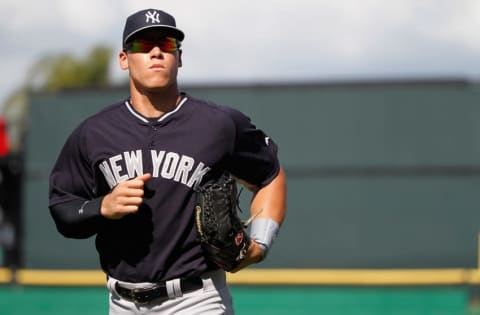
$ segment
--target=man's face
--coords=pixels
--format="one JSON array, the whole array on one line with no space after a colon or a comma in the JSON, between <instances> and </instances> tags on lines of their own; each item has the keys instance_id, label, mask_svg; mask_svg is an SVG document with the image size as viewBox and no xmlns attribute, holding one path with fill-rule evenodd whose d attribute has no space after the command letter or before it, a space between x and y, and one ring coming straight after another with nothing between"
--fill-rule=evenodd
<instances>
[{"instance_id":1,"label":"man's face","mask_svg":"<svg viewBox=\"0 0 480 315\"><path fill-rule=\"evenodd\" d=\"M177 79L178 69L181 65L181 51L179 42L175 39L155 30L148 30L135 35L126 45L125 49L119 55L121 69L129 70L131 80L137 89L143 89L147 91L163 90L177 83Z\"/></svg>"}]
</instances>

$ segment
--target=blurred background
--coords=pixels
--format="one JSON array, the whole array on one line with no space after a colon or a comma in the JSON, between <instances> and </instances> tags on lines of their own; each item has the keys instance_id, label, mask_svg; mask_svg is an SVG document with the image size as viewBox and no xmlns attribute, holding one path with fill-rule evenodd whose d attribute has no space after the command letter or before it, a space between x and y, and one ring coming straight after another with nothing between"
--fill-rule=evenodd
<instances>
[{"instance_id":1,"label":"blurred background","mask_svg":"<svg viewBox=\"0 0 480 315\"><path fill-rule=\"evenodd\" d=\"M480 106L480 37L480 2L473 0L441 1L320 0L231 2L215 0L166 2L113 0L97 1L46 0L36 4L25 0L2 0L0 26L2 73L0 87L0 308L9 314L77 314L105 314L107 302L93 240L65 240L57 232L48 212L48 175L60 149L69 133L80 121L105 106L128 97L127 74L119 69L117 60L126 16L145 8L160 8L174 15L185 36L179 80L183 92L240 109L280 145L280 157L288 178L288 215L278 239L266 262L229 278L239 314L391 314L478 314L479 266Z\"/></svg>"}]
</instances>

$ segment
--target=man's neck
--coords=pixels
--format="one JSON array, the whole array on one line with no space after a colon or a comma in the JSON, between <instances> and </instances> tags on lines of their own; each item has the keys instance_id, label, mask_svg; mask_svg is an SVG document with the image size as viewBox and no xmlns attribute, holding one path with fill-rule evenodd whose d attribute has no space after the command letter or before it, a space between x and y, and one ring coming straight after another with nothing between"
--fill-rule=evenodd
<instances>
[{"instance_id":1,"label":"man's neck","mask_svg":"<svg viewBox=\"0 0 480 315\"><path fill-rule=\"evenodd\" d=\"M180 94L177 89L176 91L163 92L153 93L144 93L144 94L132 92L130 102L134 109L139 113L145 117L150 118L155 118L160 117L166 113L174 110L179 103L181 98Z\"/></svg>"}]
</instances>

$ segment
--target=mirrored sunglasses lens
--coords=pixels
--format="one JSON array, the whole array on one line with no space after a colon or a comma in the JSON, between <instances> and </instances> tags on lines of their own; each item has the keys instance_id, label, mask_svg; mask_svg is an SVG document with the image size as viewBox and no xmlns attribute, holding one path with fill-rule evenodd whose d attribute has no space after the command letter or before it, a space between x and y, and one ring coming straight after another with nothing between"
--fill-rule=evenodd
<instances>
[{"instance_id":1,"label":"mirrored sunglasses lens","mask_svg":"<svg viewBox=\"0 0 480 315\"><path fill-rule=\"evenodd\" d=\"M178 49L177 40L174 38L170 37L166 37L158 44L162 45L160 47L163 51L168 52L173 52L177 50Z\"/></svg>"},{"instance_id":2,"label":"mirrored sunglasses lens","mask_svg":"<svg viewBox=\"0 0 480 315\"><path fill-rule=\"evenodd\" d=\"M154 43L146 42L147 41L134 40L131 44L129 51L133 53L144 53L149 51L154 47L153 44Z\"/></svg>"},{"instance_id":3,"label":"mirrored sunglasses lens","mask_svg":"<svg viewBox=\"0 0 480 315\"><path fill-rule=\"evenodd\" d=\"M150 41L138 39L131 42L127 48L129 52L134 53L144 53L148 52L157 45L163 52L175 52L179 47L175 38L167 37L157 41Z\"/></svg>"}]
</instances>

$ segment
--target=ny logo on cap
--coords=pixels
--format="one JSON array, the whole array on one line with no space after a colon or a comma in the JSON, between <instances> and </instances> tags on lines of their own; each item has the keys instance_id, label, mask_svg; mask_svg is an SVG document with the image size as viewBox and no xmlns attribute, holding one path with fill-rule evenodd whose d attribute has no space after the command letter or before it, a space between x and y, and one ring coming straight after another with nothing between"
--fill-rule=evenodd
<instances>
[{"instance_id":1,"label":"ny logo on cap","mask_svg":"<svg viewBox=\"0 0 480 315\"><path fill-rule=\"evenodd\" d=\"M150 20L151 23L160 23L160 14L156 11L150 12L152 11L149 11L145 14L146 18L146 22L147 24Z\"/></svg>"}]
</instances>

